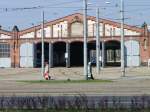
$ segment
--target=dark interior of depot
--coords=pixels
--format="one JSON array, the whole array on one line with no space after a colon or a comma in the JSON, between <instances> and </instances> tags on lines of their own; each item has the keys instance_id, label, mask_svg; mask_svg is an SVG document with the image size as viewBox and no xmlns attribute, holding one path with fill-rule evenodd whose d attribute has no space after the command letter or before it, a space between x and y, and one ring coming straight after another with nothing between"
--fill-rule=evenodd
<instances>
[{"instance_id":1,"label":"dark interior of depot","mask_svg":"<svg viewBox=\"0 0 150 112\"><path fill-rule=\"evenodd\" d=\"M109 42L105 42L105 51L104 55L105 59L105 66L120 66L120 54L121 56L120 49L120 42L116 41L107 41ZM70 66L72 67L83 66L83 42L74 42L70 43ZM56 67L65 67L66 65L65 52L66 54L66 43L64 42L56 42L58 43L53 43L53 66ZM92 62L92 63L95 67L96 63L96 42L94 41L87 43L88 52L87 53L88 58L88 62ZM37 43L34 48L34 58L35 56L34 63L35 67L41 67L41 56L42 52L41 47L41 43ZM44 42L44 62L49 62L49 43ZM100 55L102 52L102 44L100 44Z\"/></svg>"}]
</instances>

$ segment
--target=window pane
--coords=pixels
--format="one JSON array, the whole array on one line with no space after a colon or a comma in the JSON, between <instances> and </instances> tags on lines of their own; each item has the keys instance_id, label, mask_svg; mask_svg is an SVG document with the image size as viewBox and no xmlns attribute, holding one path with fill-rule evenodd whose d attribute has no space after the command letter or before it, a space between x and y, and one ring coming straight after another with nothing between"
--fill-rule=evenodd
<instances>
[{"instance_id":1,"label":"window pane","mask_svg":"<svg viewBox=\"0 0 150 112\"><path fill-rule=\"evenodd\" d=\"M1 43L0 46L0 56L1 58L10 57L10 45L9 44Z\"/></svg>"}]
</instances>

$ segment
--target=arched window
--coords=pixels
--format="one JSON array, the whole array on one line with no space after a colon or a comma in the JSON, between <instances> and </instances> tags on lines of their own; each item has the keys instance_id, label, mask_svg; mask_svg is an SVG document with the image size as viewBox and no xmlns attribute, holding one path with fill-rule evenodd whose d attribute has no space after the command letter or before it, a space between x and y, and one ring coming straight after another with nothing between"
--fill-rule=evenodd
<instances>
[{"instance_id":1,"label":"arched window","mask_svg":"<svg viewBox=\"0 0 150 112\"><path fill-rule=\"evenodd\" d=\"M113 36L116 36L116 30L117 29L113 28Z\"/></svg>"},{"instance_id":2,"label":"arched window","mask_svg":"<svg viewBox=\"0 0 150 112\"><path fill-rule=\"evenodd\" d=\"M0 58L5 58L10 57L10 45L6 43L0 43Z\"/></svg>"},{"instance_id":3,"label":"arched window","mask_svg":"<svg viewBox=\"0 0 150 112\"><path fill-rule=\"evenodd\" d=\"M148 40L144 39L144 50L148 49L147 48L147 41Z\"/></svg>"},{"instance_id":4,"label":"arched window","mask_svg":"<svg viewBox=\"0 0 150 112\"><path fill-rule=\"evenodd\" d=\"M71 28L71 35L72 37L79 36L83 36L83 24L79 22L74 22L76 23L72 23Z\"/></svg>"}]
</instances>

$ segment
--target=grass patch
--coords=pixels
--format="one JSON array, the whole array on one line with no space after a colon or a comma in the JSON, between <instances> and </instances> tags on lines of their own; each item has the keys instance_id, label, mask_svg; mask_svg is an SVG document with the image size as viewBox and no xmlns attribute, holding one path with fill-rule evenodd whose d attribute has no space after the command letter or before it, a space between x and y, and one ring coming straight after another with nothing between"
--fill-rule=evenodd
<instances>
[{"instance_id":1,"label":"grass patch","mask_svg":"<svg viewBox=\"0 0 150 112\"><path fill-rule=\"evenodd\" d=\"M67 79L69 80L28 80L16 81L19 82L32 83L109 83L114 81L110 80L73 80Z\"/></svg>"}]
</instances>

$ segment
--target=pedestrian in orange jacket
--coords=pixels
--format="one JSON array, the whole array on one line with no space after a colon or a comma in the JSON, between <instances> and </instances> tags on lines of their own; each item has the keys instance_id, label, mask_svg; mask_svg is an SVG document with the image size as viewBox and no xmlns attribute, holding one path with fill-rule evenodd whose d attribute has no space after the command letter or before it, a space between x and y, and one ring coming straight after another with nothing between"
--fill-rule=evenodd
<instances>
[{"instance_id":1,"label":"pedestrian in orange jacket","mask_svg":"<svg viewBox=\"0 0 150 112\"><path fill-rule=\"evenodd\" d=\"M51 78L49 75L49 65L46 61L45 65L44 76L44 77L46 80L50 80Z\"/></svg>"}]
</instances>

